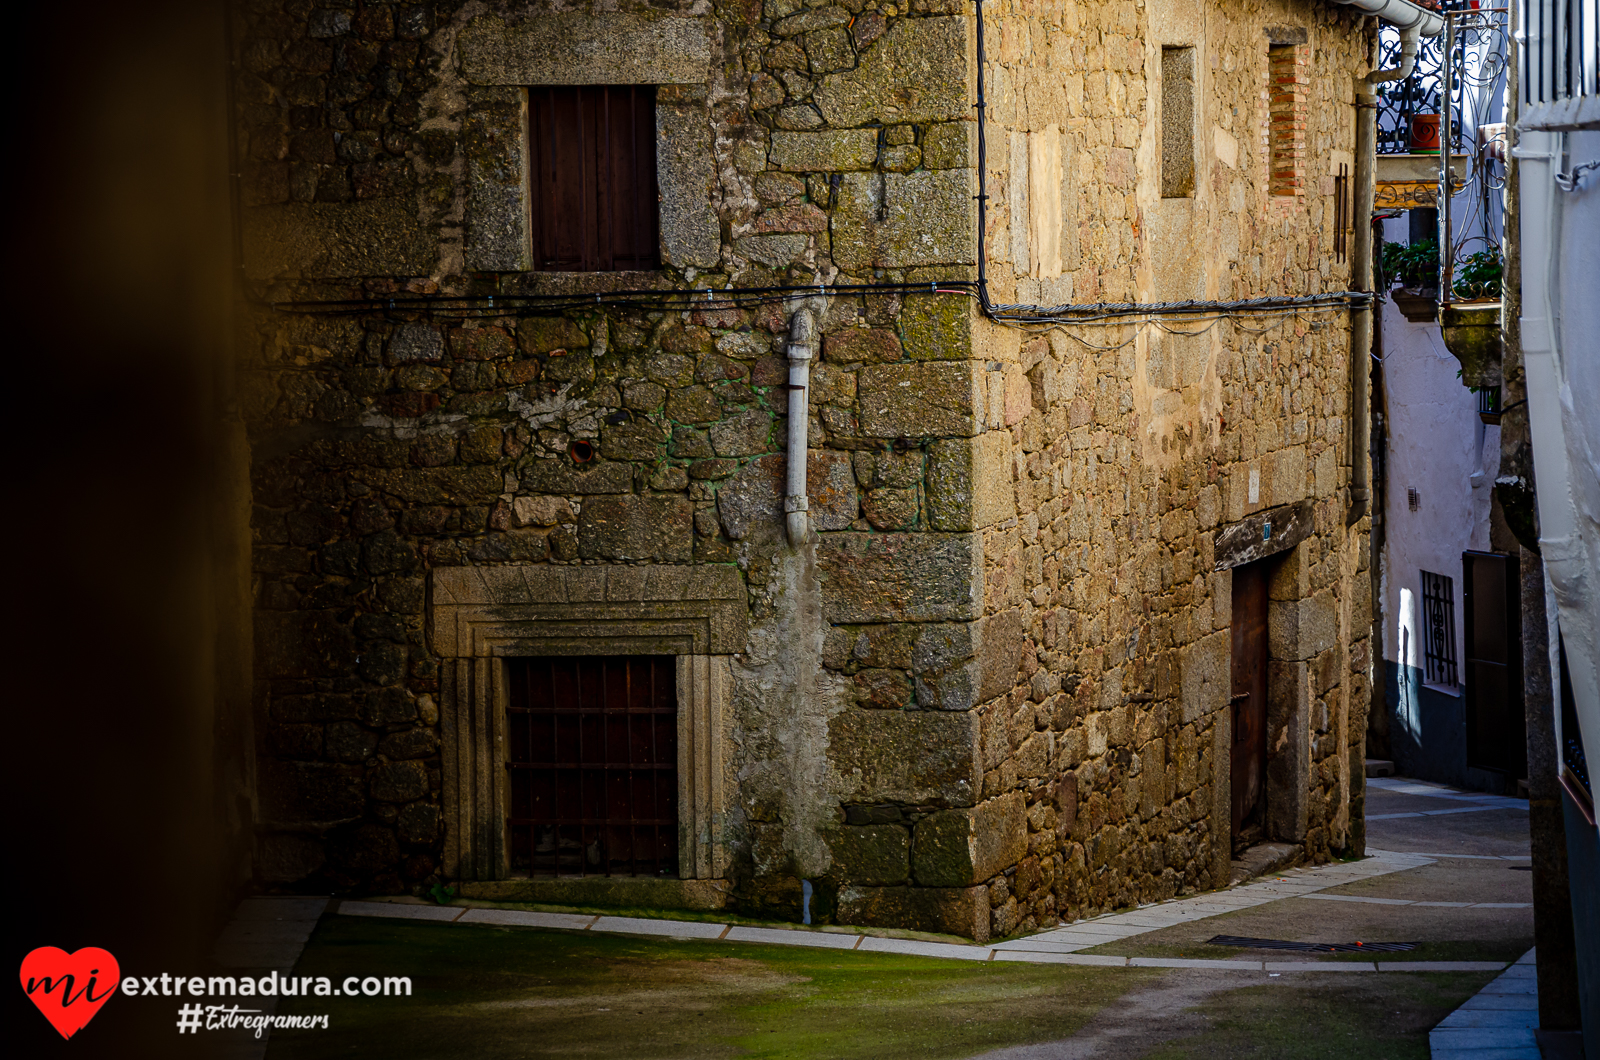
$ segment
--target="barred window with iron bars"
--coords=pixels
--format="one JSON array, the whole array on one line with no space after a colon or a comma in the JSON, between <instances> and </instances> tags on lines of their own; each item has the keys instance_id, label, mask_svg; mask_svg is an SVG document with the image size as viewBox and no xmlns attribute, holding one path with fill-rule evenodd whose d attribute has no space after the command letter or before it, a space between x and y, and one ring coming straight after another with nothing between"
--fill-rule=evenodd
<instances>
[{"instance_id":1,"label":"barred window with iron bars","mask_svg":"<svg viewBox=\"0 0 1600 1060\"><path fill-rule=\"evenodd\" d=\"M1425 570L1421 572L1422 588L1422 625L1426 683L1453 687L1457 685L1457 660L1455 640L1454 590L1452 578Z\"/></svg>"}]
</instances>

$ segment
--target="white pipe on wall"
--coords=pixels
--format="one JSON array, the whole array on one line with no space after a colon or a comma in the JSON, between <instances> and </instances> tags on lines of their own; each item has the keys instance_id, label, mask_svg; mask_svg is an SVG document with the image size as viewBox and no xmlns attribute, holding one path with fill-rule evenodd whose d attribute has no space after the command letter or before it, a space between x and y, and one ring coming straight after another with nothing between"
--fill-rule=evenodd
<instances>
[{"instance_id":1,"label":"white pipe on wall","mask_svg":"<svg viewBox=\"0 0 1600 1060\"><path fill-rule=\"evenodd\" d=\"M1428 11L1407 0L1334 0L1334 2L1356 7L1368 14L1375 15L1403 30L1413 28L1419 30L1422 36L1433 37L1444 29L1444 17L1434 12Z\"/></svg>"},{"instance_id":2,"label":"white pipe on wall","mask_svg":"<svg viewBox=\"0 0 1600 1060\"><path fill-rule=\"evenodd\" d=\"M788 349L789 380L787 484L784 504L789 544L798 547L806 540L808 529L808 397L810 364L815 355L818 338L816 311L809 305L801 305L791 317Z\"/></svg>"}]
</instances>

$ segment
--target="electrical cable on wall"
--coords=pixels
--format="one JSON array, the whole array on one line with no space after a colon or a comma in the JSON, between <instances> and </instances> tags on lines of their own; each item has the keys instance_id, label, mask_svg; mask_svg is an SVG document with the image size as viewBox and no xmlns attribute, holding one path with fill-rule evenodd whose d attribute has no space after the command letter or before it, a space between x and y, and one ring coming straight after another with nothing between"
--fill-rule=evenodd
<instances>
[{"instance_id":1,"label":"electrical cable on wall","mask_svg":"<svg viewBox=\"0 0 1600 1060\"><path fill-rule=\"evenodd\" d=\"M417 312L458 317L503 317L508 309L554 313L600 308L625 308L652 311L715 310L777 304L812 295L964 295L977 299L982 314L997 324L1031 330L1050 330L1083 325L1136 326L1135 338L1113 345L1100 345L1072 336L1094 350L1116 350L1131 344L1145 327L1153 325L1171 334L1200 334L1211 330L1217 320L1253 316L1297 316L1305 312L1366 308L1373 301L1372 293L1352 290L1295 296L1266 296L1237 300L1189 300L1144 303L1132 302L1077 303L1051 306L994 303L989 296L987 273L987 161L983 0L975 0L977 196L976 280L941 280L930 283L815 284L716 289L632 290L587 294L521 294L370 296L362 298L269 300L251 296L251 302L280 311L300 313L366 313L378 310ZM1153 320L1158 316L1212 321L1200 331L1176 331ZM1260 335L1282 325L1275 324L1263 329L1240 328Z\"/></svg>"}]
</instances>

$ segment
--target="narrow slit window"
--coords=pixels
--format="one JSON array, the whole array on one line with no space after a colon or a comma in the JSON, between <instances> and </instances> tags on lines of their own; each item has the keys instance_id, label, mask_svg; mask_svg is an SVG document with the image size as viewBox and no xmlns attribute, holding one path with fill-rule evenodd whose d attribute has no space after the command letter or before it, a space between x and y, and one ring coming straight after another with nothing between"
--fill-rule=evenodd
<instances>
[{"instance_id":1,"label":"narrow slit window","mask_svg":"<svg viewBox=\"0 0 1600 1060\"><path fill-rule=\"evenodd\" d=\"M1452 687L1457 685L1457 660L1454 633L1455 624L1453 578L1422 570L1422 607L1425 677L1427 683Z\"/></svg>"},{"instance_id":2,"label":"narrow slit window","mask_svg":"<svg viewBox=\"0 0 1600 1060\"><path fill-rule=\"evenodd\" d=\"M1194 47L1163 47L1161 62L1161 132L1162 154L1161 182L1163 198L1193 197L1195 184L1194 115Z\"/></svg>"},{"instance_id":3,"label":"narrow slit window","mask_svg":"<svg viewBox=\"0 0 1600 1060\"><path fill-rule=\"evenodd\" d=\"M537 86L528 89L529 158L532 166L530 210L534 269L538 271L605 271L652 270L659 267L659 199L657 182L655 86Z\"/></svg>"},{"instance_id":4,"label":"narrow slit window","mask_svg":"<svg viewBox=\"0 0 1600 1060\"><path fill-rule=\"evenodd\" d=\"M545 657L508 659L506 767L509 777L508 843L512 873L536 876L677 876L679 847L676 661L673 656Z\"/></svg>"}]
</instances>

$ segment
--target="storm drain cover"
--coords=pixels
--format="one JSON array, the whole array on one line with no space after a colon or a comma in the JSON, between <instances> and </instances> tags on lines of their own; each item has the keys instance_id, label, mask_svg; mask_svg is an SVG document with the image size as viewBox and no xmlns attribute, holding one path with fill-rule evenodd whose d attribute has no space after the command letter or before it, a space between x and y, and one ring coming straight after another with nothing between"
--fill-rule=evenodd
<instances>
[{"instance_id":1,"label":"storm drain cover","mask_svg":"<svg viewBox=\"0 0 1600 1060\"><path fill-rule=\"evenodd\" d=\"M1374 942L1338 943L1314 943L1219 935L1208 940L1210 944L1245 948L1313 952L1402 952L1416 949L1417 943Z\"/></svg>"}]
</instances>

